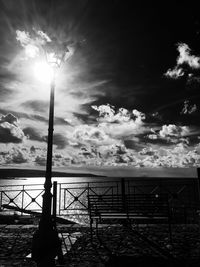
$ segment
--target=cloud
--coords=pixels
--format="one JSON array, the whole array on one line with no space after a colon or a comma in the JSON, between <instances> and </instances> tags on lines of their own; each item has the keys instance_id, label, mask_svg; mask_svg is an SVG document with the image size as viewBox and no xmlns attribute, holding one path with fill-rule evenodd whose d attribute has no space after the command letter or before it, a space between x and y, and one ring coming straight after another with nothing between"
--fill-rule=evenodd
<instances>
[{"instance_id":1,"label":"cloud","mask_svg":"<svg viewBox=\"0 0 200 267\"><path fill-rule=\"evenodd\" d=\"M44 32L40 30L33 28L33 31L30 33L25 31L17 30L16 31L16 39L21 45L25 50L25 55L27 56L23 59L34 58L44 54L44 46L47 53L47 59L51 62L56 62L56 64L60 65L61 61L65 61L73 54L77 44L67 41L64 42L57 38L55 36L51 38Z\"/></svg>"},{"instance_id":2,"label":"cloud","mask_svg":"<svg viewBox=\"0 0 200 267\"><path fill-rule=\"evenodd\" d=\"M139 139L140 138L137 138L133 139L125 139L124 142L125 147L129 149L138 149L139 145L138 143Z\"/></svg>"},{"instance_id":3,"label":"cloud","mask_svg":"<svg viewBox=\"0 0 200 267\"><path fill-rule=\"evenodd\" d=\"M177 126L173 124L168 124L170 125L163 125L161 130L159 132L160 137L166 138L169 137L174 137L179 138L184 136L188 134L189 132L189 131L188 127L184 126Z\"/></svg>"},{"instance_id":4,"label":"cloud","mask_svg":"<svg viewBox=\"0 0 200 267\"><path fill-rule=\"evenodd\" d=\"M39 55L40 50L41 46L44 46L47 42L51 42L51 40L47 34L41 31L35 31L32 33L36 36L30 36L30 33L25 31L17 30L16 31L16 40L19 41L22 47L25 48L25 54L27 57L28 58L34 58Z\"/></svg>"},{"instance_id":5,"label":"cloud","mask_svg":"<svg viewBox=\"0 0 200 267\"><path fill-rule=\"evenodd\" d=\"M49 105L48 101L36 100L28 100L30 101L26 101L25 103L22 103L22 107L23 106L37 112L44 112L48 111L48 107Z\"/></svg>"},{"instance_id":6,"label":"cloud","mask_svg":"<svg viewBox=\"0 0 200 267\"><path fill-rule=\"evenodd\" d=\"M171 124L167 125L163 125L160 130L156 130L155 132L152 128L151 131L152 133L145 135L144 134L145 142L147 141L152 144L159 144L165 146L169 146L173 144L184 143L189 143L189 136L191 132L190 128L187 126L179 126L174 124Z\"/></svg>"},{"instance_id":7,"label":"cloud","mask_svg":"<svg viewBox=\"0 0 200 267\"><path fill-rule=\"evenodd\" d=\"M200 156L195 149L191 150L188 150L188 146L183 143L180 143L175 146L168 148L161 148L153 149L149 147L150 148L145 148L139 153L140 155L140 161L138 161L139 166L142 167L174 167L178 168L185 167L198 167L200 163Z\"/></svg>"},{"instance_id":8,"label":"cloud","mask_svg":"<svg viewBox=\"0 0 200 267\"><path fill-rule=\"evenodd\" d=\"M197 110L197 106L198 105L194 104L193 105L189 103L189 100L185 100L184 102L184 106L180 113L181 114L192 114L196 112Z\"/></svg>"},{"instance_id":9,"label":"cloud","mask_svg":"<svg viewBox=\"0 0 200 267\"><path fill-rule=\"evenodd\" d=\"M124 138L131 135L136 135L140 133L144 132L144 127L145 114L133 108L132 112L130 112L126 109L125 108L121 108L116 112L114 108L115 107L108 104L107 105L93 106L91 107L95 110L99 112L99 117L97 118L98 124L99 129L103 130L104 132L113 138L118 139Z\"/></svg>"},{"instance_id":10,"label":"cloud","mask_svg":"<svg viewBox=\"0 0 200 267\"><path fill-rule=\"evenodd\" d=\"M13 115L12 114L8 114L6 115L1 117L0 120L0 142L3 143L22 143L25 138L25 137L24 133L20 127L19 127L17 118Z\"/></svg>"},{"instance_id":11,"label":"cloud","mask_svg":"<svg viewBox=\"0 0 200 267\"><path fill-rule=\"evenodd\" d=\"M67 146L68 142L66 137L64 135L57 133L56 132L53 136L53 145L54 143L57 147L57 149L63 149Z\"/></svg>"},{"instance_id":12,"label":"cloud","mask_svg":"<svg viewBox=\"0 0 200 267\"><path fill-rule=\"evenodd\" d=\"M138 153L141 155L146 155L151 156L155 155L156 151L154 150L150 147L151 148L144 148Z\"/></svg>"},{"instance_id":13,"label":"cloud","mask_svg":"<svg viewBox=\"0 0 200 267\"><path fill-rule=\"evenodd\" d=\"M35 162L36 164L42 166L46 166L46 157L44 156L38 155L37 157L36 155Z\"/></svg>"},{"instance_id":14,"label":"cloud","mask_svg":"<svg viewBox=\"0 0 200 267\"><path fill-rule=\"evenodd\" d=\"M132 112L129 112L127 109L123 108L119 108L119 109L116 113L115 108L115 107L108 104L107 105L93 106L91 107L95 110L99 112L99 116L98 121L101 122L107 122L118 123L129 122L133 117L135 121L135 123L141 123L145 118L145 114L136 110L137 109L132 110Z\"/></svg>"},{"instance_id":15,"label":"cloud","mask_svg":"<svg viewBox=\"0 0 200 267\"><path fill-rule=\"evenodd\" d=\"M41 134L36 128L32 127L27 127L23 129L24 134L31 140L40 141L40 142L44 142L45 140L44 136L41 135Z\"/></svg>"},{"instance_id":16,"label":"cloud","mask_svg":"<svg viewBox=\"0 0 200 267\"><path fill-rule=\"evenodd\" d=\"M48 123L48 119L43 116L35 114L30 114L23 112L17 112L13 110L8 109L4 109L0 108L0 112L4 114L5 113L11 113L14 117L18 116L18 117L27 119L39 121L43 122Z\"/></svg>"},{"instance_id":17,"label":"cloud","mask_svg":"<svg viewBox=\"0 0 200 267\"><path fill-rule=\"evenodd\" d=\"M108 105L94 106L91 107L99 113L96 119L96 123L90 124L92 125L83 124L73 127L73 131L67 131L66 135L70 145L75 147L84 145L87 146L94 146L99 148L104 146L117 145L122 145L126 144L127 148L133 147L133 142L138 141L137 135L146 131L143 120L145 120L145 114L135 109L130 112L124 108L120 108L116 112L114 106ZM134 146L137 147L136 143Z\"/></svg>"},{"instance_id":18,"label":"cloud","mask_svg":"<svg viewBox=\"0 0 200 267\"><path fill-rule=\"evenodd\" d=\"M181 68L177 66L175 67L173 68L175 69L168 69L166 73L164 74L165 76L173 79L177 79L183 76L184 74L184 70Z\"/></svg>"},{"instance_id":19,"label":"cloud","mask_svg":"<svg viewBox=\"0 0 200 267\"><path fill-rule=\"evenodd\" d=\"M189 76L188 74L187 84L186 82L186 87L191 90L199 92L200 78L200 77L196 76L192 74L190 74Z\"/></svg>"},{"instance_id":20,"label":"cloud","mask_svg":"<svg viewBox=\"0 0 200 267\"><path fill-rule=\"evenodd\" d=\"M9 124L17 125L18 119L12 114L10 113L6 115L1 117L0 120L0 124L6 122L11 123Z\"/></svg>"},{"instance_id":21,"label":"cloud","mask_svg":"<svg viewBox=\"0 0 200 267\"><path fill-rule=\"evenodd\" d=\"M5 162L8 164L12 164L12 163L16 164L20 164L28 162L28 156L25 150L13 148L10 152L9 150L9 154L7 154L5 158Z\"/></svg>"},{"instance_id":22,"label":"cloud","mask_svg":"<svg viewBox=\"0 0 200 267\"><path fill-rule=\"evenodd\" d=\"M181 65L185 63L185 64L189 65L192 69L199 69L200 67L200 57L199 57L192 55L191 54L191 50L187 44L183 43L179 43L178 45L179 57L177 59L177 65Z\"/></svg>"},{"instance_id":23,"label":"cloud","mask_svg":"<svg viewBox=\"0 0 200 267\"><path fill-rule=\"evenodd\" d=\"M184 69L181 67L179 67L184 65L184 64L188 66L192 69L199 69L200 67L200 57L192 55L191 52L191 50L187 44L183 43L178 43L177 45L177 49L179 53L179 55L177 58L176 62L176 66L172 69L168 69L166 73L164 75L170 78L177 79L184 75L185 73Z\"/></svg>"},{"instance_id":24,"label":"cloud","mask_svg":"<svg viewBox=\"0 0 200 267\"><path fill-rule=\"evenodd\" d=\"M68 132L67 135L68 139L70 140L71 144L77 145L78 144L88 144L98 146L100 146L112 144L118 142L107 134L106 134L104 130L97 126L89 125L82 125L75 127L75 128L72 134Z\"/></svg>"}]
</instances>

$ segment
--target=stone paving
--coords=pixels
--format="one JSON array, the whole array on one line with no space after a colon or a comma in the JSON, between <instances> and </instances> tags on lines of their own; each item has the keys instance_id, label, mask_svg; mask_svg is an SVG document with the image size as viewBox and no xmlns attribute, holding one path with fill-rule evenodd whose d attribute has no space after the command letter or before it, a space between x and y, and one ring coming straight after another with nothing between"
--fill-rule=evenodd
<instances>
[{"instance_id":1,"label":"stone paving","mask_svg":"<svg viewBox=\"0 0 200 267\"><path fill-rule=\"evenodd\" d=\"M90 238L90 232L88 227L79 227L76 225L72 227L61 226L59 229L66 233L72 233L72 247L69 252L65 255L66 263L64 266L73 267L83 267L124 266L125 258L131 262L134 256L134 266L140 266L136 263L141 264L141 256L150 266L150 257L154 257L156 261L156 266L172 266L170 265L165 265L159 254L147 244L122 226L113 226L100 229L99 233L101 242L94 236L93 244L92 246ZM137 229L139 232L155 242L161 247L166 250L177 259L181 262L181 266L197 266L196 262L199 262L200 258L200 236L199 227L196 225L186 225L173 226L173 243L170 244L167 227L158 225L146 226L142 225ZM17 266L26 267L36 267L35 263L30 259L26 259L26 257L31 251L31 246L32 236L37 227L36 225L8 225L0 225L0 267L5 267ZM68 237L68 245L66 248L69 250L70 243ZM142 266L146 266L143 261ZM125 266L132 266L131 264ZM112 255L118 256L117 258Z\"/></svg>"}]
</instances>

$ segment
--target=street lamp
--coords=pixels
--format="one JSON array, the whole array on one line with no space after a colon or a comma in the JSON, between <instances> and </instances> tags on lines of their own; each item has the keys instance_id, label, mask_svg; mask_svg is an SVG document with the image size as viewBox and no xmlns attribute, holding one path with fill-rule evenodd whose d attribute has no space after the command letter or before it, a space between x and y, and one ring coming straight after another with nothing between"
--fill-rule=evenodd
<instances>
[{"instance_id":1,"label":"street lamp","mask_svg":"<svg viewBox=\"0 0 200 267\"><path fill-rule=\"evenodd\" d=\"M62 252L61 247L61 242L59 239L58 234L56 230L56 225L54 220L52 216L52 192L51 194L52 182L51 180L52 176L52 160L53 144L54 106L55 79L57 70L61 65L65 61L68 59L72 52L65 43L62 48L62 50L58 49L54 49L50 46L43 49L43 54L47 62L42 62L40 66L42 68L37 70L42 74L46 73L48 79L48 72L49 70L50 81L50 94L49 117L48 137L47 148L47 157L45 178L43 199L42 206L42 213L41 218L39 223L39 227L33 237L32 252L32 259L36 262L38 267L51 267L55 266L55 257L58 256L58 259L63 260Z\"/></svg>"}]
</instances>

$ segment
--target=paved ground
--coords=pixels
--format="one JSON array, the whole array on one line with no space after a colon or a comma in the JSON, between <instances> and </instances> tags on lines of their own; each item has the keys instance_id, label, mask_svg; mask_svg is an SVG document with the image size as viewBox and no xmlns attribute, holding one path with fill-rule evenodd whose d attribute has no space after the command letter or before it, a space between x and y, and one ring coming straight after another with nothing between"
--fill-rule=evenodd
<instances>
[{"instance_id":1,"label":"paved ground","mask_svg":"<svg viewBox=\"0 0 200 267\"><path fill-rule=\"evenodd\" d=\"M142 261L142 267L146 264L154 266L176 266L163 259L157 250L149 245L145 240L140 238L132 232L121 226L102 228L99 233L100 241L94 236L93 245L91 244L89 228L85 227L81 228L76 225L73 228L64 226L58 228L65 232L67 248L69 250L71 240L72 247L65 256L66 263L65 266L72 267L79 267L128 266L132 266L134 259L134 266L140 266ZM178 226L173 226L173 242L170 244L168 232L168 228L164 226L142 226L137 229L139 233L146 237L158 245L158 247L162 248L174 257L180 262L180 266L196 266L200 259L200 234L198 225ZM20 266L23 267L36 267L35 263L25 257L31 252L32 236L37 227L36 225L26 225L22 226L18 225L0 225L0 267ZM70 236L66 234L68 232Z\"/></svg>"}]
</instances>

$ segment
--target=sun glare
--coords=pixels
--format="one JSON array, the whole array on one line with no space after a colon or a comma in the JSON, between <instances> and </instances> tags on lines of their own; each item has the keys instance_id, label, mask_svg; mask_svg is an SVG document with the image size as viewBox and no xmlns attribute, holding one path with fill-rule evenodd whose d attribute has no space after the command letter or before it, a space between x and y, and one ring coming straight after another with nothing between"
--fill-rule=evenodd
<instances>
[{"instance_id":1,"label":"sun glare","mask_svg":"<svg viewBox=\"0 0 200 267\"><path fill-rule=\"evenodd\" d=\"M41 81L42 82L46 83L50 83L52 78L53 78L53 70L47 63L43 62L37 62L36 64L35 62L34 69L34 73L37 79Z\"/></svg>"}]
</instances>

